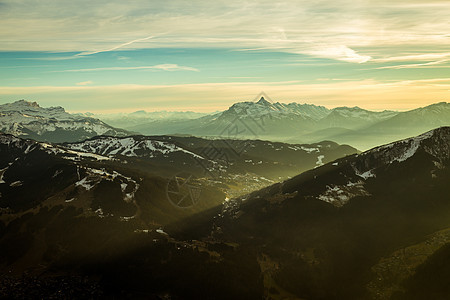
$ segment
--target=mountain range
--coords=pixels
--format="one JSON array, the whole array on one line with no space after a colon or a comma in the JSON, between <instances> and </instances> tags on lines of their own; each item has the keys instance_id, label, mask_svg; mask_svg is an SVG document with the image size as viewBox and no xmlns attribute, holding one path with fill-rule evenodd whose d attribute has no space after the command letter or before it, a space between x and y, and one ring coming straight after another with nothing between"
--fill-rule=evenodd
<instances>
[{"instance_id":1,"label":"mountain range","mask_svg":"<svg viewBox=\"0 0 450 300\"><path fill-rule=\"evenodd\" d=\"M190 120L160 120L154 121L129 128L130 130L144 134L187 134L208 137L228 137L253 139L257 138L290 143L311 143L328 140L351 145L361 150L366 150L376 146L413 136L440 126L450 126L450 103L443 102L404 112L388 111L371 111L356 107L339 107L332 109L310 104L300 104L294 103L284 104L279 102L273 103L262 97L258 102L241 102L233 104L230 108L225 111Z\"/></svg>"},{"instance_id":2,"label":"mountain range","mask_svg":"<svg viewBox=\"0 0 450 300\"><path fill-rule=\"evenodd\" d=\"M427 297L443 300L448 295L447 276L450 265L450 197L450 127L442 127L411 138L384 145L362 153L332 143L293 145L260 141L224 140L207 140L191 137L164 136L98 137L75 143L53 144L23 139L6 134L0 135L0 253L2 258L1 295L25 295L40 298L56 297L58 291L67 298L89 294L93 298L210 299L423 299ZM292 161L292 172L302 173L279 183L266 182L263 189L228 197L232 186L243 180L242 172L256 174L258 180L264 180L270 165L265 162L279 162L272 167ZM217 176L206 176L195 158L214 159L205 156L220 145L234 153L238 152L242 159L229 160L220 155L211 163L220 171ZM310 157L304 173L298 166ZM193 205L182 207L181 202L188 198ZM294 160L300 154L305 158Z\"/></svg>"},{"instance_id":3,"label":"mountain range","mask_svg":"<svg viewBox=\"0 0 450 300\"><path fill-rule=\"evenodd\" d=\"M121 113L99 114L87 113L79 114L82 116L100 119L108 124L118 128L128 129L144 124L148 123L152 121L165 120L167 121L172 120L183 120L196 119L209 114L190 111L159 111L149 112L142 110L129 113Z\"/></svg>"},{"instance_id":4,"label":"mountain range","mask_svg":"<svg viewBox=\"0 0 450 300\"><path fill-rule=\"evenodd\" d=\"M13 103L9 103L0 105L0 132L12 134L17 136L29 138L41 141L63 142L83 140L92 137L100 135L125 136L131 134L124 130L115 128L97 119L68 113L61 107L42 108L35 102L29 102L24 100L20 100Z\"/></svg>"},{"instance_id":5,"label":"mountain range","mask_svg":"<svg viewBox=\"0 0 450 300\"><path fill-rule=\"evenodd\" d=\"M317 105L292 103L286 104L278 102L274 103L262 97L258 102L237 102L224 111L208 114L189 112L151 112L139 111L132 113L94 115L90 113L80 114L68 114L62 107L42 108L37 104L22 100L14 103L0 105L0 131L42 141L59 142L68 142L81 141L98 135L125 136L137 133L148 135L189 135L208 138L243 139L260 139L297 144L308 144L329 141L350 145L360 150L366 150L387 143L413 136L440 126L450 126L450 103L443 102L404 112L388 111L371 111L356 107L339 107L332 109ZM110 124L128 129L113 128Z\"/></svg>"},{"instance_id":6,"label":"mountain range","mask_svg":"<svg viewBox=\"0 0 450 300\"><path fill-rule=\"evenodd\" d=\"M408 111L400 112L386 119L368 126L362 127L355 130L348 127L344 127L327 129L314 132L302 137L304 142L311 142L316 139L325 140L332 140L339 143L346 143L354 146L359 149L364 150L385 143L391 142L413 136L440 126L446 126L450 125L450 103L442 102L415 109Z\"/></svg>"},{"instance_id":7,"label":"mountain range","mask_svg":"<svg viewBox=\"0 0 450 300\"><path fill-rule=\"evenodd\" d=\"M144 136L113 127L98 119L82 114L68 114L62 107L42 108L35 103L20 101L0 106L0 232L0 298L40 298L251 299L446 299L448 295L448 271L450 267L450 127L438 127L449 122L449 104L444 102L405 112L372 112L356 107L327 108L313 105L272 103L263 97L257 102L234 103L228 110L209 115L180 117L168 116L150 123L155 135ZM364 152L334 141L348 141L362 149L370 144L380 145ZM287 143L276 140L316 140L310 143ZM419 131L418 135L404 139L398 138ZM389 143L380 146L381 140L394 140ZM160 132L176 132L180 134L167 135Z\"/></svg>"},{"instance_id":8,"label":"mountain range","mask_svg":"<svg viewBox=\"0 0 450 300\"><path fill-rule=\"evenodd\" d=\"M146 134L190 134L200 136L226 136L230 134L228 128L237 127L238 136L244 138L252 138L259 137L271 140L279 140L292 139L319 129L341 127L347 127L351 129L357 129L389 118L395 115L394 111L375 112L364 110L357 107L352 108L342 107L331 110L324 107L310 104L300 104L294 103L284 104L279 102L273 103L262 97L258 102L239 102L232 105L228 110L192 120L181 120L166 122L162 120L130 128L132 130Z\"/></svg>"},{"instance_id":9,"label":"mountain range","mask_svg":"<svg viewBox=\"0 0 450 300\"><path fill-rule=\"evenodd\" d=\"M51 165L61 164L63 168L69 168L73 171L66 176L73 181L70 185L75 186L92 183L88 190L95 192L95 188L100 181L95 178L94 174L109 174L113 177L118 168L133 173L137 172L165 178L171 178L181 173L192 175L211 186L215 186L229 197L249 192L275 182L295 175L301 172L324 164L337 158L356 153L357 149L328 142L309 145L296 145L259 141L217 140L211 141L198 138L162 136L158 137L133 136L125 137L96 137L82 142L58 144L52 144L23 139L7 134L0 134L0 144L2 156L0 163L1 180L0 193L4 196L0 201L6 201L2 207L11 207L20 203L22 195L19 193L17 197L7 196L14 192L33 190L40 185L44 187L53 186L53 178L64 176L63 169L48 171ZM78 173L80 168L86 171L90 179L83 181L79 173L76 183L72 173L76 168ZM27 180L23 180L20 173L25 171L28 167ZM46 175L49 171L52 177L37 176L38 172ZM32 157L43 157L38 160Z\"/></svg>"}]
</instances>

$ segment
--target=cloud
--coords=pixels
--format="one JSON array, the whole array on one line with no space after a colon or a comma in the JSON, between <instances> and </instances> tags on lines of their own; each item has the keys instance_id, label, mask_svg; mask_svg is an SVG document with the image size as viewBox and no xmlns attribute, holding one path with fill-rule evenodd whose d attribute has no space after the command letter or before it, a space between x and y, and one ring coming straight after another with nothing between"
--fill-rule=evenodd
<instances>
[{"instance_id":1,"label":"cloud","mask_svg":"<svg viewBox=\"0 0 450 300\"><path fill-rule=\"evenodd\" d=\"M93 68L77 69L73 69L58 71L51 71L54 72L86 72L107 71L112 71L135 70L152 70L175 71L192 71L199 72L199 70L195 68L191 67L184 66L180 66L176 64L159 64L161 65L147 66L125 67L109 67Z\"/></svg>"},{"instance_id":2,"label":"cloud","mask_svg":"<svg viewBox=\"0 0 450 300\"><path fill-rule=\"evenodd\" d=\"M339 60L356 63L364 63L370 60L372 56L362 55L358 54L355 50L343 45L333 47L322 47L314 50L306 51L306 53L315 56L334 59Z\"/></svg>"},{"instance_id":3,"label":"cloud","mask_svg":"<svg viewBox=\"0 0 450 300\"><path fill-rule=\"evenodd\" d=\"M82 82L77 82L76 85L81 86L89 85L93 84L93 81L84 81Z\"/></svg>"},{"instance_id":4,"label":"cloud","mask_svg":"<svg viewBox=\"0 0 450 300\"><path fill-rule=\"evenodd\" d=\"M435 53L437 52L430 52L428 53L417 54L411 55L395 56L379 58L373 59L373 62L378 63L403 62L407 62L402 64L378 67L375 69L399 69L422 68L446 68L450 67L450 66L438 66L448 63L450 60L450 52ZM409 62L416 62L414 63L407 63Z\"/></svg>"},{"instance_id":5,"label":"cloud","mask_svg":"<svg viewBox=\"0 0 450 300\"><path fill-rule=\"evenodd\" d=\"M417 61L436 60L441 60L446 58L450 58L450 54L449 52L445 52L443 53L430 53L411 55L397 56L381 58L374 59L374 61L379 62L389 62L408 61Z\"/></svg>"},{"instance_id":6,"label":"cloud","mask_svg":"<svg viewBox=\"0 0 450 300\"><path fill-rule=\"evenodd\" d=\"M444 64L450 61L450 59L446 59L445 60L433 61L424 63L412 64L408 64L396 65L390 66L378 67L375 69L402 69L419 68L423 68L436 67L436 65ZM450 67L450 66L437 66L440 67Z\"/></svg>"},{"instance_id":7,"label":"cloud","mask_svg":"<svg viewBox=\"0 0 450 300\"><path fill-rule=\"evenodd\" d=\"M141 38L126 42L121 44L107 49L94 51L88 51L77 54L74 56L84 56L91 55L99 53L106 52L114 51L127 46L135 43L145 41L153 38L156 36L149 36L147 37Z\"/></svg>"},{"instance_id":8,"label":"cloud","mask_svg":"<svg viewBox=\"0 0 450 300\"><path fill-rule=\"evenodd\" d=\"M306 53L350 62L361 63L378 57L383 58L387 54L398 57L405 54L420 55L423 48L432 49L448 49L450 26L448 21L449 1L405 1L364 0L358 1L340 0L333 1L321 0L316 1L296 0L282 2L263 0L244 1L232 0L219 0L209 3L198 0L187 1L181 0L166 1L158 0L151 1L141 0L126 2L115 0L90 2L86 0L74 1L50 1L9 0L0 13L0 51L39 51L78 52L81 57L103 52L142 48L219 48L275 50L296 53ZM317 45L326 45L320 50Z\"/></svg>"}]
</instances>

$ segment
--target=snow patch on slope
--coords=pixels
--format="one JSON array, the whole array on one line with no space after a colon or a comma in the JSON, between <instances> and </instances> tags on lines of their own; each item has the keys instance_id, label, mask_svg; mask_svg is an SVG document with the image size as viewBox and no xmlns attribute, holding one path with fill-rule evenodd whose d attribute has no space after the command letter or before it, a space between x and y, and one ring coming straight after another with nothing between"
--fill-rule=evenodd
<instances>
[{"instance_id":1,"label":"snow patch on slope","mask_svg":"<svg viewBox=\"0 0 450 300\"><path fill-rule=\"evenodd\" d=\"M308 147L292 145L293 146L288 146L288 148L295 151L299 151L302 150L308 153L316 152L319 153L320 151L320 149L315 147L309 148Z\"/></svg>"},{"instance_id":2,"label":"snow patch on slope","mask_svg":"<svg viewBox=\"0 0 450 300\"><path fill-rule=\"evenodd\" d=\"M160 154L166 155L167 154L177 152L182 152L202 160L204 158L192 152L170 143L155 140L145 139L141 140L133 137L120 138L108 137L102 137L95 139L89 140L82 142L65 145L70 149L79 151L95 153L101 155L107 156L108 155L120 155L136 157L155 157L155 155Z\"/></svg>"},{"instance_id":3,"label":"snow patch on slope","mask_svg":"<svg viewBox=\"0 0 450 300\"><path fill-rule=\"evenodd\" d=\"M355 174L366 180L369 178L377 177L376 176L374 172L374 170L369 170L365 172L361 173L357 172L359 171L355 169Z\"/></svg>"},{"instance_id":4,"label":"snow patch on slope","mask_svg":"<svg viewBox=\"0 0 450 300\"><path fill-rule=\"evenodd\" d=\"M44 149L47 153L56 155L61 154L66 156L63 156L64 159L78 161L82 158L88 158L98 160L111 160L111 158L100 155L93 153L83 152L66 149L61 147L46 143L39 143L42 149Z\"/></svg>"},{"instance_id":5,"label":"snow patch on slope","mask_svg":"<svg viewBox=\"0 0 450 300\"><path fill-rule=\"evenodd\" d=\"M0 184L6 183L3 179L4 174L8 168L9 166L3 169L0 169Z\"/></svg>"},{"instance_id":6,"label":"snow patch on slope","mask_svg":"<svg viewBox=\"0 0 450 300\"><path fill-rule=\"evenodd\" d=\"M92 180L89 179L89 176L87 176L85 177L79 181L76 182L75 185L76 186L78 187L79 186L83 187L87 191L91 190L98 182L96 182Z\"/></svg>"},{"instance_id":7,"label":"snow patch on slope","mask_svg":"<svg viewBox=\"0 0 450 300\"><path fill-rule=\"evenodd\" d=\"M337 207L341 207L347 203L351 199L357 196L366 196L370 195L364 188L364 181L357 181L355 182L349 182L345 185L333 185L335 184L327 185L327 190L317 197L320 200L331 204Z\"/></svg>"},{"instance_id":8,"label":"snow patch on slope","mask_svg":"<svg viewBox=\"0 0 450 300\"><path fill-rule=\"evenodd\" d=\"M101 170L88 167L84 168L86 175L84 178L76 182L74 186L80 186L86 189L86 191L89 191L103 180L112 181L112 182L117 181L119 182L123 196L123 200L126 202L134 202L135 194L138 190L140 186L135 180L131 178L114 171L111 173L104 169Z\"/></svg>"},{"instance_id":9,"label":"snow patch on slope","mask_svg":"<svg viewBox=\"0 0 450 300\"><path fill-rule=\"evenodd\" d=\"M324 155L319 155L317 158L316 166L317 164L317 166L321 166L324 165L323 160L325 157Z\"/></svg>"}]
</instances>

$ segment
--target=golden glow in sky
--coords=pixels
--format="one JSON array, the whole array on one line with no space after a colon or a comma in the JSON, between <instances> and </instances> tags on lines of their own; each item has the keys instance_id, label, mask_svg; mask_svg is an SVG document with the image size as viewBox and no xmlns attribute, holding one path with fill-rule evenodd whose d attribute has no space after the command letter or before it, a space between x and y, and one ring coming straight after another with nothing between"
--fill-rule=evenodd
<instances>
[{"instance_id":1,"label":"golden glow in sky","mask_svg":"<svg viewBox=\"0 0 450 300\"><path fill-rule=\"evenodd\" d=\"M0 1L0 104L24 98L46 106L61 105L72 111L90 111L94 112L148 110L184 110L213 111L224 108L237 101L249 100L263 90L276 101L320 104L328 107L345 106L359 106L369 109L393 109L404 110L448 100L450 87L450 1L253 1L94 1L15 1Z\"/></svg>"}]
</instances>

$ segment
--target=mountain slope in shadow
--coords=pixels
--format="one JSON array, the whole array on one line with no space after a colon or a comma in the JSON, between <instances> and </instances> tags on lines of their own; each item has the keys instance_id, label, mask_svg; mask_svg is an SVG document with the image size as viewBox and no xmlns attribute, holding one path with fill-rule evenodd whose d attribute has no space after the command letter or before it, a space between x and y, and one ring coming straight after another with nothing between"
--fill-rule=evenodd
<instances>
[{"instance_id":1,"label":"mountain slope in shadow","mask_svg":"<svg viewBox=\"0 0 450 300\"><path fill-rule=\"evenodd\" d=\"M85 218L79 209L44 208L25 214L13 221L4 221L0 227L3 258L7 248L9 260L1 265L4 271L30 262L36 249L41 249L42 258L34 261L45 265L45 271L33 271L38 283L46 282L56 275L84 276L106 297L160 299L259 299L263 298L284 299L408 299L408 295L446 295L445 280L438 280L432 285L420 286L429 282L426 273L446 274L438 262L445 266L448 240L446 233L450 226L450 127L442 127L413 138L386 145L361 153L342 158L251 194L226 201L223 205L215 206L152 230L139 231L132 222L121 222L108 215L103 218ZM397 267L400 259L415 257L415 250L426 254L424 258L407 263L408 275L400 274L406 267ZM432 248L423 246L439 238ZM14 291L14 285L5 285L7 291ZM18 282L8 277L3 282ZM27 249L21 252L11 249Z\"/></svg>"}]
</instances>

